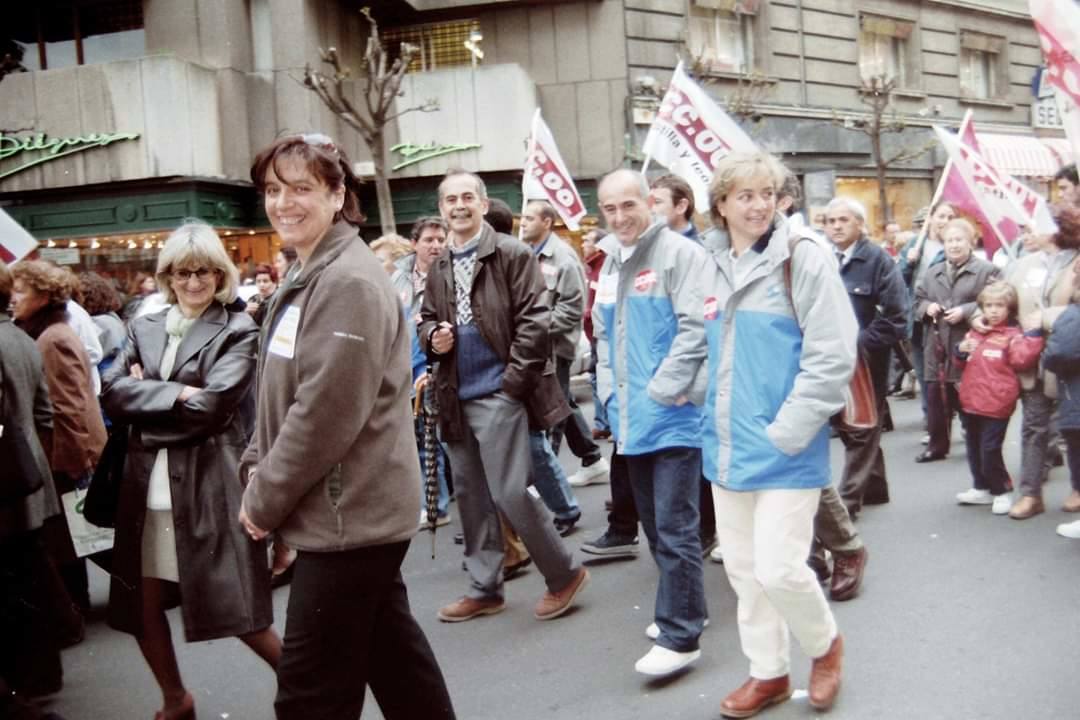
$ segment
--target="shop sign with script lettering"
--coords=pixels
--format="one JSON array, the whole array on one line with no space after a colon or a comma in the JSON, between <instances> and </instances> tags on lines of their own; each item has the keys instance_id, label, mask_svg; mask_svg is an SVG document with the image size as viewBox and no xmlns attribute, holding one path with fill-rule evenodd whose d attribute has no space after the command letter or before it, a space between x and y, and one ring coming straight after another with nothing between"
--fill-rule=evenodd
<instances>
[{"instance_id":1,"label":"shop sign with script lettering","mask_svg":"<svg viewBox=\"0 0 1080 720\"><path fill-rule=\"evenodd\" d=\"M416 163L451 153L480 148L480 144L473 143L457 144L443 144L433 142L421 145L408 143L399 143L390 148L391 152L397 153L405 158L391 168L395 171Z\"/></svg>"},{"instance_id":2,"label":"shop sign with script lettering","mask_svg":"<svg viewBox=\"0 0 1080 720\"><path fill-rule=\"evenodd\" d=\"M82 136L51 138L44 133L20 137L8 135L0 135L0 162L13 157L22 162L14 167L0 171L0 180L34 166L96 147L103 147L118 141L138 139L139 133L114 132L116 133L92 133ZM34 156L30 153L40 153Z\"/></svg>"}]
</instances>

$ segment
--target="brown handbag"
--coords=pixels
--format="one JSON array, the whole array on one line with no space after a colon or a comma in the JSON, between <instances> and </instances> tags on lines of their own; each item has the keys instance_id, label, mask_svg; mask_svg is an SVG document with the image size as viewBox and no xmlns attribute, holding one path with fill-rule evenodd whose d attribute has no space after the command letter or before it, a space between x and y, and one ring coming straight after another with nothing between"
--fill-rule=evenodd
<instances>
[{"instance_id":1,"label":"brown handbag","mask_svg":"<svg viewBox=\"0 0 1080 720\"><path fill-rule=\"evenodd\" d=\"M879 422L876 396L870 370L862 352L858 351L853 375L845 392L845 405L833 419L834 425L841 430L852 431L869 429L877 426ZM789 257L783 262L783 275L787 297L797 320L798 315L794 304L792 288L792 260L795 244L801 240L810 240L807 238L795 238L789 245Z\"/></svg>"}]
</instances>

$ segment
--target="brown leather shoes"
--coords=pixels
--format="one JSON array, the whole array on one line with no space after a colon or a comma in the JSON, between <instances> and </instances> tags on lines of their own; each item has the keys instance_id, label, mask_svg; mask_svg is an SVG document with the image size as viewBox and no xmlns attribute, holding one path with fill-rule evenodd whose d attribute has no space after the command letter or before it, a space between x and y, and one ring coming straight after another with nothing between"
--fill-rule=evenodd
<instances>
[{"instance_id":1,"label":"brown leather shoes","mask_svg":"<svg viewBox=\"0 0 1080 720\"><path fill-rule=\"evenodd\" d=\"M764 680L751 677L740 687L731 693L722 701L720 710L723 717L736 718L747 718L772 705L781 703L789 699L792 693L788 675Z\"/></svg>"},{"instance_id":2,"label":"brown leather shoes","mask_svg":"<svg viewBox=\"0 0 1080 720\"><path fill-rule=\"evenodd\" d=\"M505 602L500 599L478 599L467 597L463 597L440 609L437 614L439 619L444 622L461 622L473 619L482 615L490 615L498 613L505 609Z\"/></svg>"},{"instance_id":3,"label":"brown leather shoes","mask_svg":"<svg viewBox=\"0 0 1080 720\"><path fill-rule=\"evenodd\" d=\"M581 566L576 575L567 586L555 593L549 591L537 602L534 612L534 617L539 620L549 620L558 617L566 612L571 606L576 596L587 584L590 578L588 570Z\"/></svg>"},{"instance_id":4,"label":"brown leather shoes","mask_svg":"<svg viewBox=\"0 0 1080 720\"><path fill-rule=\"evenodd\" d=\"M838 633L826 654L813 660L808 692L809 696L809 704L815 709L821 711L828 710L834 703L840 689L841 683L843 648L843 638Z\"/></svg>"},{"instance_id":5,"label":"brown leather shoes","mask_svg":"<svg viewBox=\"0 0 1080 720\"><path fill-rule=\"evenodd\" d=\"M852 599L857 595L861 585L868 556L867 549L864 547L852 553L834 553L834 564L830 588L830 598L835 601L844 601Z\"/></svg>"},{"instance_id":6,"label":"brown leather shoes","mask_svg":"<svg viewBox=\"0 0 1080 720\"><path fill-rule=\"evenodd\" d=\"M1066 499L1061 509L1065 512L1073 513L1080 512L1080 491L1073 490Z\"/></svg>"},{"instance_id":7,"label":"brown leather shoes","mask_svg":"<svg viewBox=\"0 0 1080 720\"><path fill-rule=\"evenodd\" d=\"M1012 509L1008 513L1010 518L1020 520L1028 519L1045 511L1044 501L1040 498L1031 496L1023 496L1020 500L1013 505Z\"/></svg>"}]
</instances>

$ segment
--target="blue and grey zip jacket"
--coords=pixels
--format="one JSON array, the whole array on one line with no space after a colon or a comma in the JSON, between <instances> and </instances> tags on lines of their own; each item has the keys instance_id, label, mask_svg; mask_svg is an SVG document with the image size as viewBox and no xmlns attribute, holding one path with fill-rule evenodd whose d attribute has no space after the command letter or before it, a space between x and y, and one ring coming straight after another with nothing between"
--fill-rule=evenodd
<instances>
[{"instance_id":1,"label":"blue and grey zip jacket","mask_svg":"<svg viewBox=\"0 0 1080 720\"><path fill-rule=\"evenodd\" d=\"M608 254L599 276L592 316L597 349L597 382L599 395L607 410L609 422L621 454L638 455L675 447L701 448L702 415L700 402L703 392L697 393L699 402L676 405L680 397L693 397L692 385L705 359L702 290L698 277L709 261L703 248L668 229L663 222L655 222L641 235L630 258L622 262L619 243L613 235L606 236L599 245Z\"/></svg>"},{"instance_id":2,"label":"blue and grey zip jacket","mask_svg":"<svg viewBox=\"0 0 1080 720\"><path fill-rule=\"evenodd\" d=\"M704 282L704 319L708 348L703 471L712 482L733 491L822 488L830 484L828 419L842 407L856 359L858 326L834 257L806 231L790 239L788 222L778 215L772 229L751 249L745 276L736 283L728 233L714 227L703 239L711 260ZM791 297L786 287L783 265L793 252Z\"/></svg>"}]
</instances>

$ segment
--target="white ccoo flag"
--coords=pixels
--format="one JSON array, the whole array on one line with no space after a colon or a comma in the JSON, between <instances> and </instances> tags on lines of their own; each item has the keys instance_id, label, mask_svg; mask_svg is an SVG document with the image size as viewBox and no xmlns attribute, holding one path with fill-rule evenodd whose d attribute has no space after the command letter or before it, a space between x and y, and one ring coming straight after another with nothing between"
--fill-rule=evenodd
<instances>
[{"instance_id":1,"label":"white ccoo flag","mask_svg":"<svg viewBox=\"0 0 1080 720\"><path fill-rule=\"evenodd\" d=\"M38 246L37 240L3 210L0 208L0 260L8 264L12 264L20 260L35 250ZM0 308L0 313L6 309Z\"/></svg>"},{"instance_id":2,"label":"white ccoo flag","mask_svg":"<svg viewBox=\"0 0 1080 720\"><path fill-rule=\"evenodd\" d=\"M579 230L579 221L587 212L569 172L560 155L551 132L542 118L538 107L534 115L523 179L523 202L533 199L543 199L549 201L571 231Z\"/></svg>"},{"instance_id":3,"label":"white ccoo flag","mask_svg":"<svg viewBox=\"0 0 1080 720\"><path fill-rule=\"evenodd\" d=\"M717 163L730 152L755 151L759 149L743 129L710 98L704 90L685 74L680 60L642 148L648 159L653 159L686 180L694 190L696 207L703 209L708 208L708 187Z\"/></svg>"}]
</instances>

